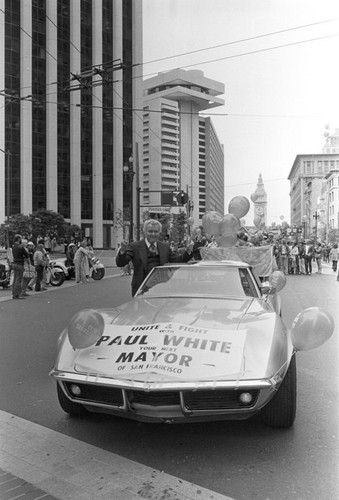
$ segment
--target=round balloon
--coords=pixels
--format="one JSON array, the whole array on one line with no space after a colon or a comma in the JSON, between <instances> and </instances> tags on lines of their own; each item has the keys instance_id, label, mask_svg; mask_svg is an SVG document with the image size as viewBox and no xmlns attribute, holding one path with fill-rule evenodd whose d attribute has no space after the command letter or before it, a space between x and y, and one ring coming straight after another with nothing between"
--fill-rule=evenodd
<instances>
[{"instance_id":1,"label":"round balloon","mask_svg":"<svg viewBox=\"0 0 339 500\"><path fill-rule=\"evenodd\" d=\"M285 286L287 281L286 278L285 274L281 271L274 271L269 277L269 282L270 284L275 290L277 292L281 291Z\"/></svg>"},{"instance_id":2,"label":"round balloon","mask_svg":"<svg viewBox=\"0 0 339 500\"><path fill-rule=\"evenodd\" d=\"M250 197L252 202L254 203L258 198L258 194L256 193L252 193Z\"/></svg>"},{"instance_id":3,"label":"round balloon","mask_svg":"<svg viewBox=\"0 0 339 500\"><path fill-rule=\"evenodd\" d=\"M248 199L246 197L242 196L237 196L232 199L229 204L228 208L228 212L234 215L239 219L245 216L248 212L250 208L250 204Z\"/></svg>"},{"instance_id":4,"label":"round balloon","mask_svg":"<svg viewBox=\"0 0 339 500\"><path fill-rule=\"evenodd\" d=\"M75 314L72 318L67 328L69 340L73 348L78 349L83 349L95 344L101 337L104 331L105 323L101 314L93 309L89 309L87 310L83 310Z\"/></svg>"},{"instance_id":5,"label":"round balloon","mask_svg":"<svg viewBox=\"0 0 339 500\"><path fill-rule=\"evenodd\" d=\"M214 211L213 211L206 213L202 218L202 224L207 237L216 236L220 235L220 228L221 216L218 212Z\"/></svg>"},{"instance_id":6,"label":"round balloon","mask_svg":"<svg viewBox=\"0 0 339 500\"><path fill-rule=\"evenodd\" d=\"M226 214L222 219L220 225L220 230L221 236L226 236L236 234L238 230L240 227L240 222L238 218L235 215L231 214Z\"/></svg>"},{"instance_id":7,"label":"round balloon","mask_svg":"<svg viewBox=\"0 0 339 500\"><path fill-rule=\"evenodd\" d=\"M189 217L187 220L187 224L190 226L192 226L194 224L194 220L193 217Z\"/></svg>"},{"instance_id":8,"label":"round balloon","mask_svg":"<svg viewBox=\"0 0 339 500\"><path fill-rule=\"evenodd\" d=\"M235 229L234 234L230 234L221 236L218 240L218 243L219 247L227 248L235 245L237 241L237 232Z\"/></svg>"},{"instance_id":9,"label":"round balloon","mask_svg":"<svg viewBox=\"0 0 339 500\"><path fill-rule=\"evenodd\" d=\"M309 350L320 346L326 342L331 336L334 330L334 321L332 316L328 312L321 308L317 307L311 307L306 309L297 315L292 324L291 337L293 345L296 350Z\"/></svg>"}]
</instances>

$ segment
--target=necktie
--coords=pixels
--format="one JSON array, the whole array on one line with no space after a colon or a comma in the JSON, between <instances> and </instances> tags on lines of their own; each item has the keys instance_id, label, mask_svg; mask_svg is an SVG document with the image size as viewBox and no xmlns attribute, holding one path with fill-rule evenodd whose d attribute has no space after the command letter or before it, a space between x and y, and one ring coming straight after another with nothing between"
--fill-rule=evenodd
<instances>
[{"instance_id":1,"label":"necktie","mask_svg":"<svg viewBox=\"0 0 339 500\"><path fill-rule=\"evenodd\" d=\"M156 254L156 248L154 243L151 243L149 249L151 252L151 253Z\"/></svg>"}]
</instances>

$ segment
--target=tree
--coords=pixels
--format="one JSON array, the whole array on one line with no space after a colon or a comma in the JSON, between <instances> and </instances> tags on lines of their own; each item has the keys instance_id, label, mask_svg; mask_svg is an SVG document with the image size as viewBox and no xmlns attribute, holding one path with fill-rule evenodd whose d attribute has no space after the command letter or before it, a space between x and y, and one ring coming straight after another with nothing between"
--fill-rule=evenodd
<instances>
[{"instance_id":1,"label":"tree","mask_svg":"<svg viewBox=\"0 0 339 500\"><path fill-rule=\"evenodd\" d=\"M58 241L65 238L69 240L72 234L78 232L81 237L81 229L75 225L71 225L65 221L63 216L58 213L45 209L40 209L29 215L17 214L9 217L9 222L0 226L0 245L7 246L7 236L11 247L15 233L16 234L20 234L27 239L32 239L35 243L38 236L43 237L47 236L52 237L56 237Z\"/></svg>"}]
</instances>

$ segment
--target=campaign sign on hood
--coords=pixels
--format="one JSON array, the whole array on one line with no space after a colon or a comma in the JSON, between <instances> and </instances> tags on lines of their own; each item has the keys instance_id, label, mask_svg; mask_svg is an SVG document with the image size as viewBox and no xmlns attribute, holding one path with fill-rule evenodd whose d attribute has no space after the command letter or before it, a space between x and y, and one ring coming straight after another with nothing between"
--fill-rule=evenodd
<instances>
[{"instance_id":1,"label":"campaign sign on hood","mask_svg":"<svg viewBox=\"0 0 339 500\"><path fill-rule=\"evenodd\" d=\"M133 373L156 373L186 380L209 380L232 374L238 374L242 368L244 347L246 336L246 330L224 330L204 328L176 323L154 323L156 324L127 326L121 325L106 325L104 333L95 345L79 352L76 358L75 367L77 371L106 376L122 376Z\"/></svg>"}]
</instances>

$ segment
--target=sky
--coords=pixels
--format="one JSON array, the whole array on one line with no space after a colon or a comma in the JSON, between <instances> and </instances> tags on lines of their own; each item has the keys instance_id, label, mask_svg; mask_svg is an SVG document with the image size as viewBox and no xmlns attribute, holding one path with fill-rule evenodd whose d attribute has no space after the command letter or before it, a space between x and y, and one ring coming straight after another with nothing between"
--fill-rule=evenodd
<instances>
[{"instance_id":1,"label":"sky","mask_svg":"<svg viewBox=\"0 0 339 500\"><path fill-rule=\"evenodd\" d=\"M268 201L267 222L281 224L282 217L289 223L290 214L289 183L287 179L297 154L320 154L325 143L324 131L327 125L331 133L339 127L339 0L143 0L143 46L144 78L176 68L202 70L205 76L225 84L225 94L218 97L225 99L225 105L209 111L220 142L224 145L225 161L225 214L232 197L240 196L250 197L257 187L258 177L262 175ZM245 219L248 226L253 224L253 202Z\"/></svg>"}]
</instances>

